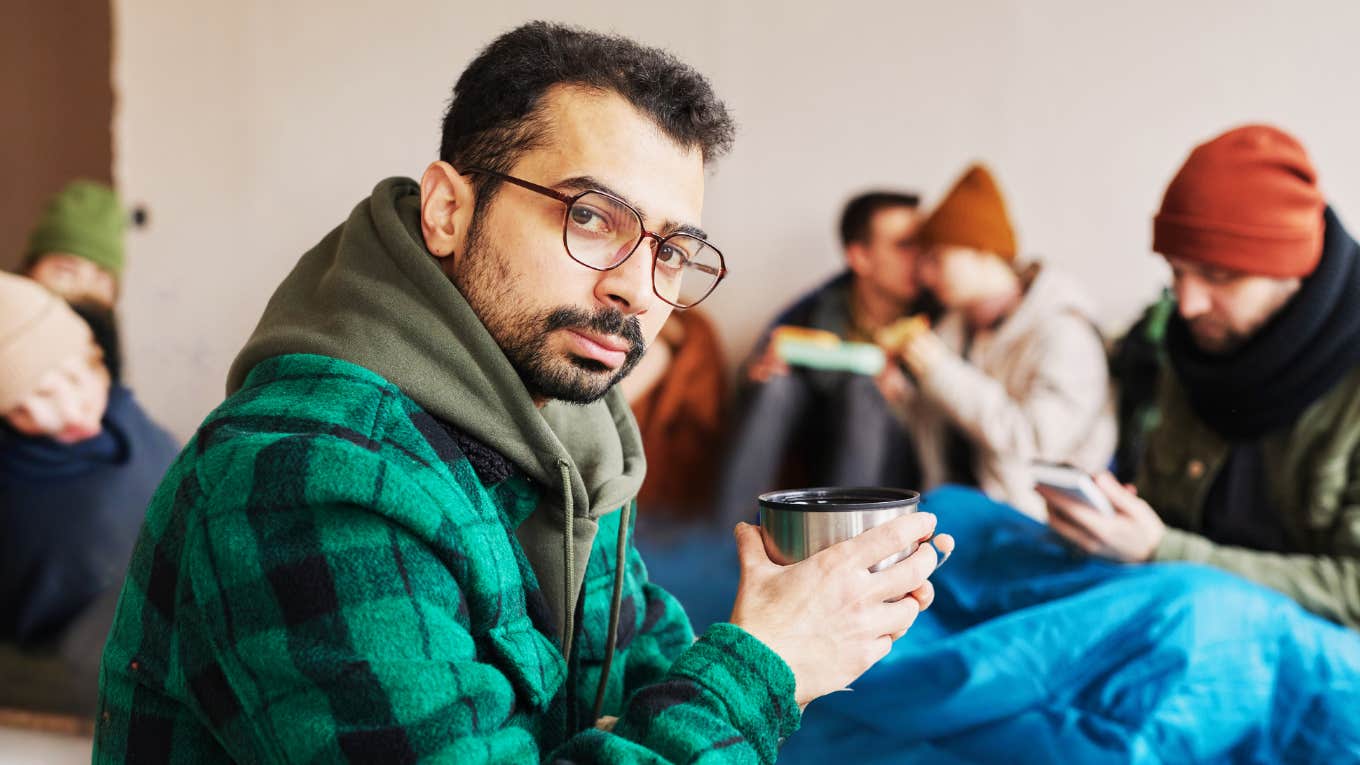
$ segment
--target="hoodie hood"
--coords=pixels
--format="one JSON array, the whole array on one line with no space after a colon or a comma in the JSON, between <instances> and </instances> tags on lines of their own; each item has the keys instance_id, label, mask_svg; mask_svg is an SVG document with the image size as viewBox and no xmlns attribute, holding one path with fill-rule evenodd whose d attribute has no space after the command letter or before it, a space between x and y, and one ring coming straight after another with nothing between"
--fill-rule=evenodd
<instances>
[{"instance_id":1,"label":"hoodie hood","mask_svg":"<svg viewBox=\"0 0 1360 765\"><path fill-rule=\"evenodd\" d=\"M572 614L599 517L624 507L638 492L645 468L639 432L621 392L612 389L601 401L584 406L553 401L539 409L506 356L425 246L419 223L419 186L409 178L391 178L378 183L370 197L357 205L347 220L303 256L272 297L258 325L230 369L226 393L238 391L253 366L272 356L297 353L320 354L360 365L388 379L425 410L499 452L545 490L538 508L516 531L539 578L539 584L564 629L563 642L569 652Z\"/></svg>"}]
</instances>

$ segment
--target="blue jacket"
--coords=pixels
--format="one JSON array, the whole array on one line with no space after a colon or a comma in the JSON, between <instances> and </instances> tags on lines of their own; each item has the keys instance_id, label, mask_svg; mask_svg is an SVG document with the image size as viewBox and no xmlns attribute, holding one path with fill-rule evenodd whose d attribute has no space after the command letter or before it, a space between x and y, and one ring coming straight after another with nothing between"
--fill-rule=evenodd
<instances>
[{"instance_id":1,"label":"blue jacket","mask_svg":"<svg viewBox=\"0 0 1360 765\"><path fill-rule=\"evenodd\" d=\"M22 435L0 422L0 639L31 643L56 633L97 596L120 581L151 496L179 448L173 438L149 418L128 389L114 385L99 436L72 445Z\"/></svg>"}]
</instances>

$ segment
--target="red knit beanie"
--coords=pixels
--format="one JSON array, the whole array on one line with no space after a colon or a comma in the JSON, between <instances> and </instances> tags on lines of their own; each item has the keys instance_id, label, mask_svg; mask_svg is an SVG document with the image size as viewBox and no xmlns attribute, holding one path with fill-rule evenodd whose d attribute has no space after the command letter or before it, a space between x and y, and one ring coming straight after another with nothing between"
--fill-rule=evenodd
<instances>
[{"instance_id":1,"label":"red knit beanie","mask_svg":"<svg viewBox=\"0 0 1360 765\"><path fill-rule=\"evenodd\" d=\"M1251 125L1234 129L1194 149L1169 186L1154 222L1153 249L1159 253L1250 274L1279 278L1303 277L1312 273L1322 256L1324 200L1317 186L1316 173L1302 145L1289 134L1268 125Z\"/></svg>"}]
</instances>

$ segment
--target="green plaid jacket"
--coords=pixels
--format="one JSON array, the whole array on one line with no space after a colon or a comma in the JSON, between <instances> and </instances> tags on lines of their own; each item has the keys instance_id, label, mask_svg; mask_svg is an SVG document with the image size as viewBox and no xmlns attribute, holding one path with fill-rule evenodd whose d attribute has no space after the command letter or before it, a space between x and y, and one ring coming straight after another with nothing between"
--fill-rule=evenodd
<instances>
[{"instance_id":1,"label":"green plaid jacket","mask_svg":"<svg viewBox=\"0 0 1360 765\"><path fill-rule=\"evenodd\" d=\"M696 641L683 611L671 597L647 581L645 567L631 544L624 562L614 552L620 512L604 516L587 567L570 672L533 572L513 532L537 505L539 490L492 451L433 419L388 381L363 368L324 356L290 355L258 364L242 389L211 414L170 470L150 507L103 658L95 762L772 762L779 742L799 725L792 673L767 647L734 625L715 625ZM589 715L604 660L614 571L625 565L624 598L604 710L619 720L608 732L590 726Z\"/></svg>"}]
</instances>

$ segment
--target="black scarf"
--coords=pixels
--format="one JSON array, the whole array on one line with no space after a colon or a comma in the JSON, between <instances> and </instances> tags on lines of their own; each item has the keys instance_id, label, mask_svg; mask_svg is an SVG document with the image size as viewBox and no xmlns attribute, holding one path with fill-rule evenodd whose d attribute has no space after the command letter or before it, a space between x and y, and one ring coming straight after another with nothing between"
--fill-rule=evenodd
<instances>
[{"instance_id":1,"label":"black scarf","mask_svg":"<svg viewBox=\"0 0 1360 765\"><path fill-rule=\"evenodd\" d=\"M1172 316L1167 335L1167 347L1172 365L1182 385L1186 388L1193 411L1218 434L1232 441L1248 441L1292 423L1311 404L1326 393L1360 362L1360 248L1345 230L1330 207L1324 212L1325 236L1321 261L1287 305L1241 348L1227 355L1209 355L1194 345L1187 323L1177 314Z\"/></svg>"}]
</instances>

